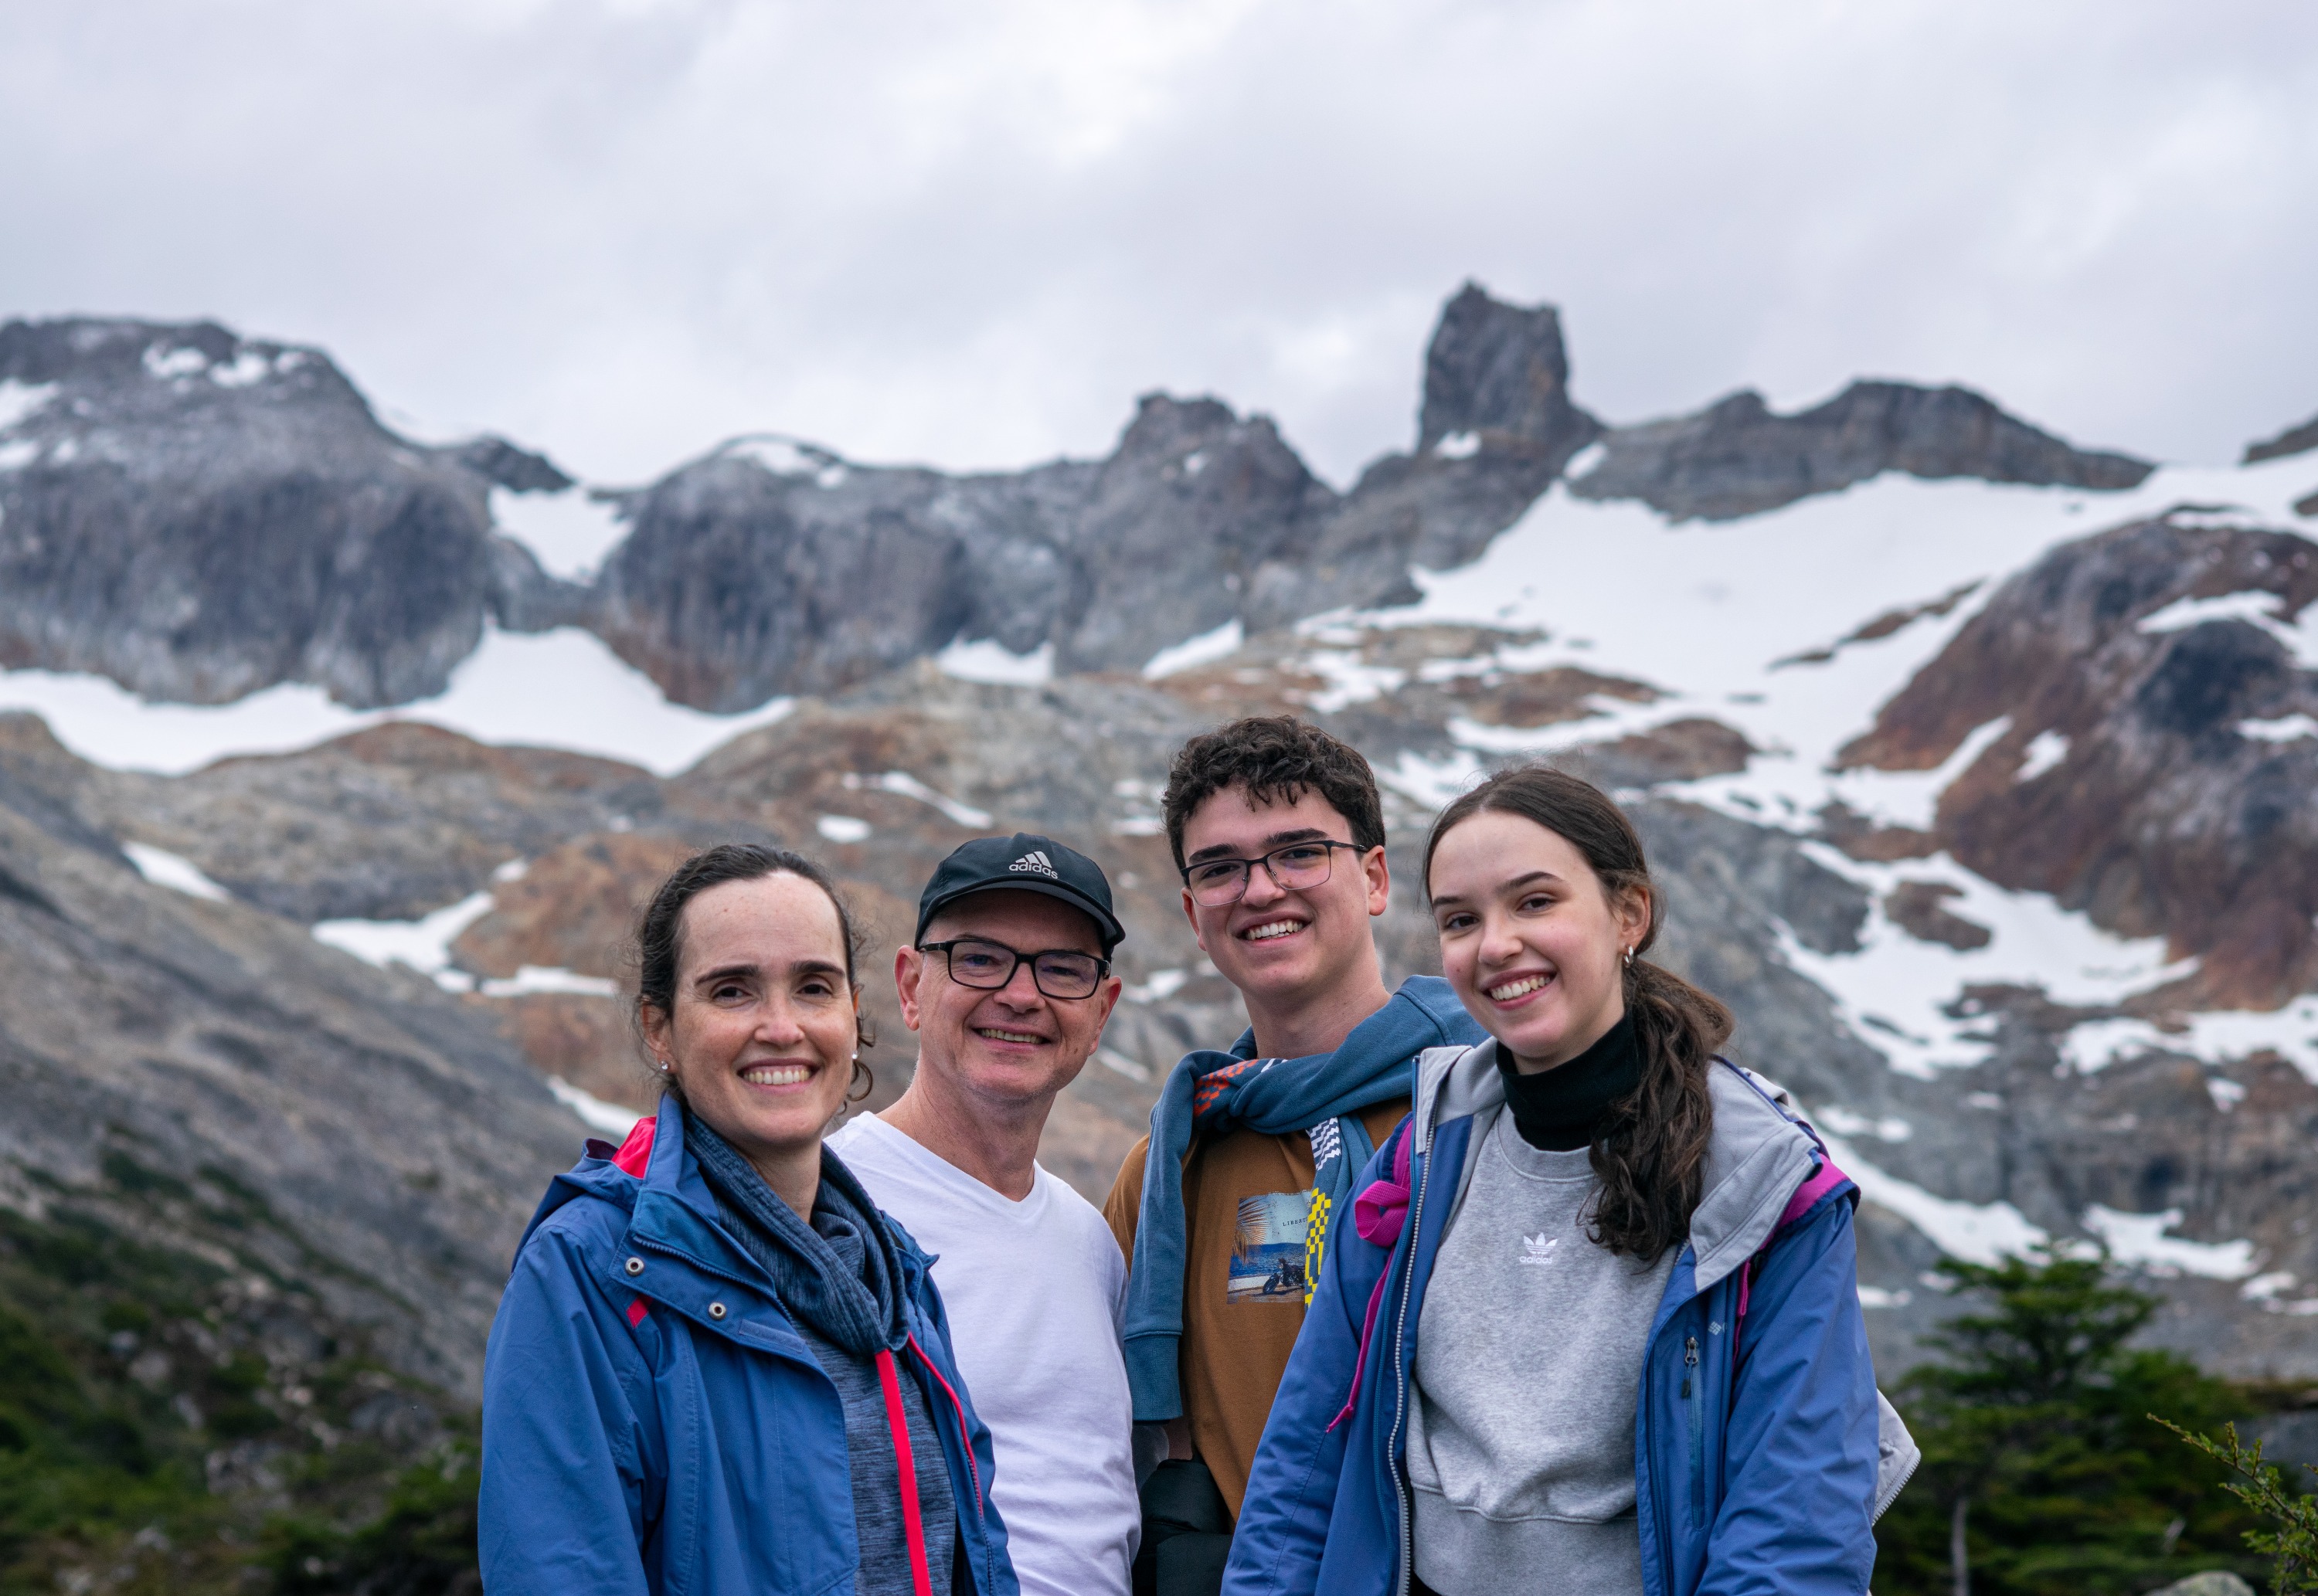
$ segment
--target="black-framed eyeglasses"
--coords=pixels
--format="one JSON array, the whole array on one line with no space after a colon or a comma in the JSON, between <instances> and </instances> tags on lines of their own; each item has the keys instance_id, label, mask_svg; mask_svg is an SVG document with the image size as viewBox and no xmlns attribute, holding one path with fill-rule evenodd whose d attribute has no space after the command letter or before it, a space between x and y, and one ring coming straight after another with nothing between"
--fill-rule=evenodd
<instances>
[{"instance_id":1,"label":"black-framed eyeglasses","mask_svg":"<svg viewBox=\"0 0 2318 1596\"><path fill-rule=\"evenodd\" d=\"M1193 863L1181 872L1195 903L1206 907L1222 907L1239 901L1245 892L1253 866L1262 864L1274 883L1283 891L1306 889L1325 883L1331 877L1333 851L1340 847L1358 854L1367 851L1355 844L1321 838L1287 845L1255 858L1210 858Z\"/></svg>"},{"instance_id":2,"label":"black-framed eyeglasses","mask_svg":"<svg viewBox=\"0 0 2318 1596\"><path fill-rule=\"evenodd\" d=\"M943 954L949 978L964 986L995 991L1009 986L1017 970L1027 963L1031 968L1036 989L1051 1000L1079 1000L1092 996L1110 969L1110 960L1075 950L1052 949L1023 954L995 941L979 937L959 937L942 942L918 945L920 952Z\"/></svg>"}]
</instances>

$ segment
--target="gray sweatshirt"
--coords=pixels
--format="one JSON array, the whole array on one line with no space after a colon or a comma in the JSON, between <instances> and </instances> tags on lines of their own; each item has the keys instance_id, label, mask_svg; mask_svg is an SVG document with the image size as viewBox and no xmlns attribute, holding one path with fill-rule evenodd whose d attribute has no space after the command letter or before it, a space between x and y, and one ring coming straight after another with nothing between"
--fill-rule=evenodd
<instances>
[{"instance_id":1,"label":"gray sweatshirt","mask_svg":"<svg viewBox=\"0 0 2318 1596\"><path fill-rule=\"evenodd\" d=\"M1414 1497L1413 1552L1417 1576L1448 1593L1546 1588L1574 1596L1638 1596L1642 1589L1632 1435L1638 1386L1648 1333L1678 1251L1645 1264L1611 1254L1585 1235L1596 1184L1586 1149L1549 1152L1522 1141L1511 1114L1496 1113L1482 1137L1434 1264L1421 1314L1406 1459Z\"/></svg>"}]
</instances>

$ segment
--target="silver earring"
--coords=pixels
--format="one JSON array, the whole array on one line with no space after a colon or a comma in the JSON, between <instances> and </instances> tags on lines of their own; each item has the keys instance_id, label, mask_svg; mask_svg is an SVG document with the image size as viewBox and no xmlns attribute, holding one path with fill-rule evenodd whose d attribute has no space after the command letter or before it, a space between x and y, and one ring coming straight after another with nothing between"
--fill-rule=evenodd
<instances>
[{"instance_id":1,"label":"silver earring","mask_svg":"<svg viewBox=\"0 0 2318 1596\"><path fill-rule=\"evenodd\" d=\"M1633 948L1630 946L1624 950L1623 960L1625 965L1631 967L1633 961Z\"/></svg>"}]
</instances>

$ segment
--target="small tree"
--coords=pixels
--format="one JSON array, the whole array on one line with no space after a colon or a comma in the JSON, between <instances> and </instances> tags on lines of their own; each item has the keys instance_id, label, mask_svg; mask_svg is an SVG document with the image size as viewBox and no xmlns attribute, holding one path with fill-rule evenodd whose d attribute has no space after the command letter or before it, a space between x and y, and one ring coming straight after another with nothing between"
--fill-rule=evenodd
<instances>
[{"instance_id":1,"label":"small tree","mask_svg":"<svg viewBox=\"0 0 2318 1596\"><path fill-rule=\"evenodd\" d=\"M2242 1479L2226 1481L2223 1487L2261 1519L2275 1523L2278 1528L2250 1529L2244 1536L2250 1547L2274 1559L2270 1596L2303 1596L2318 1592L2318 1495L2291 1492L2279 1469L2262 1461L2263 1444L2259 1439L2250 1449L2242 1444L2234 1423L2226 1426L2219 1440L2186 1430L2161 1418L2159 1422ZM2313 1474L2318 1474L2318 1465L2309 1465Z\"/></svg>"},{"instance_id":2,"label":"small tree","mask_svg":"<svg viewBox=\"0 0 2318 1596\"><path fill-rule=\"evenodd\" d=\"M1927 1339L1945 1359L1916 1369L1900 1386L1901 1403L1925 1456L1918 1477L1880 1525L1876 1590L1887 1596L2070 1596L2138 1592L2207 1568L2259 1572L2239 1547L2248 1512L2215 1490L2226 1472L2215 1460L2184 1459L2149 1413L2170 1412L2210 1428L2233 1416L2231 1387L2175 1354L2129 1346L2160 1301L2115 1281L2108 1260L2048 1245L1991 1268L1950 1260L1939 1266L1952 1291L1986 1297L1990 1311L1954 1317Z\"/></svg>"}]
</instances>

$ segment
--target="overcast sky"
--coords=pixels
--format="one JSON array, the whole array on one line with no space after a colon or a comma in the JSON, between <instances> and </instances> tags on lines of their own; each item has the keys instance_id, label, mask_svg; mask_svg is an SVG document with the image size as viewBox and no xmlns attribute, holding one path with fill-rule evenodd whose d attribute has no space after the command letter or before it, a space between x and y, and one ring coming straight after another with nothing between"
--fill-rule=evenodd
<instances>
[{"instance_id":1,"label":"overcast sky","mask_svg":"<svg viewBox=\"0 0 2318 1596\"><path fill-rule=\"evenodd\" d=\"M1469 276L1504 297L1562 308L1579 400L1613 421L1685 410L1747 384L1784 407L1825 398L1855 374L1968 382L2076 442L2210 462L2318 410L2318 13L2307 0L1889 0L1371 4L1364 0L814 0L810 4L665 0L22 0L0 9L0 314L212 315L245 332L325 345L382 408L442 429L491 428L544 448L594 481L639 481L738 431L785 430L864 459L993 466L1107 450L1142 390L1206 391L1272 416L1316 468L1337 481L1412 435L1422 349L1440 302Z\"/></svg>"}]
</instances>

